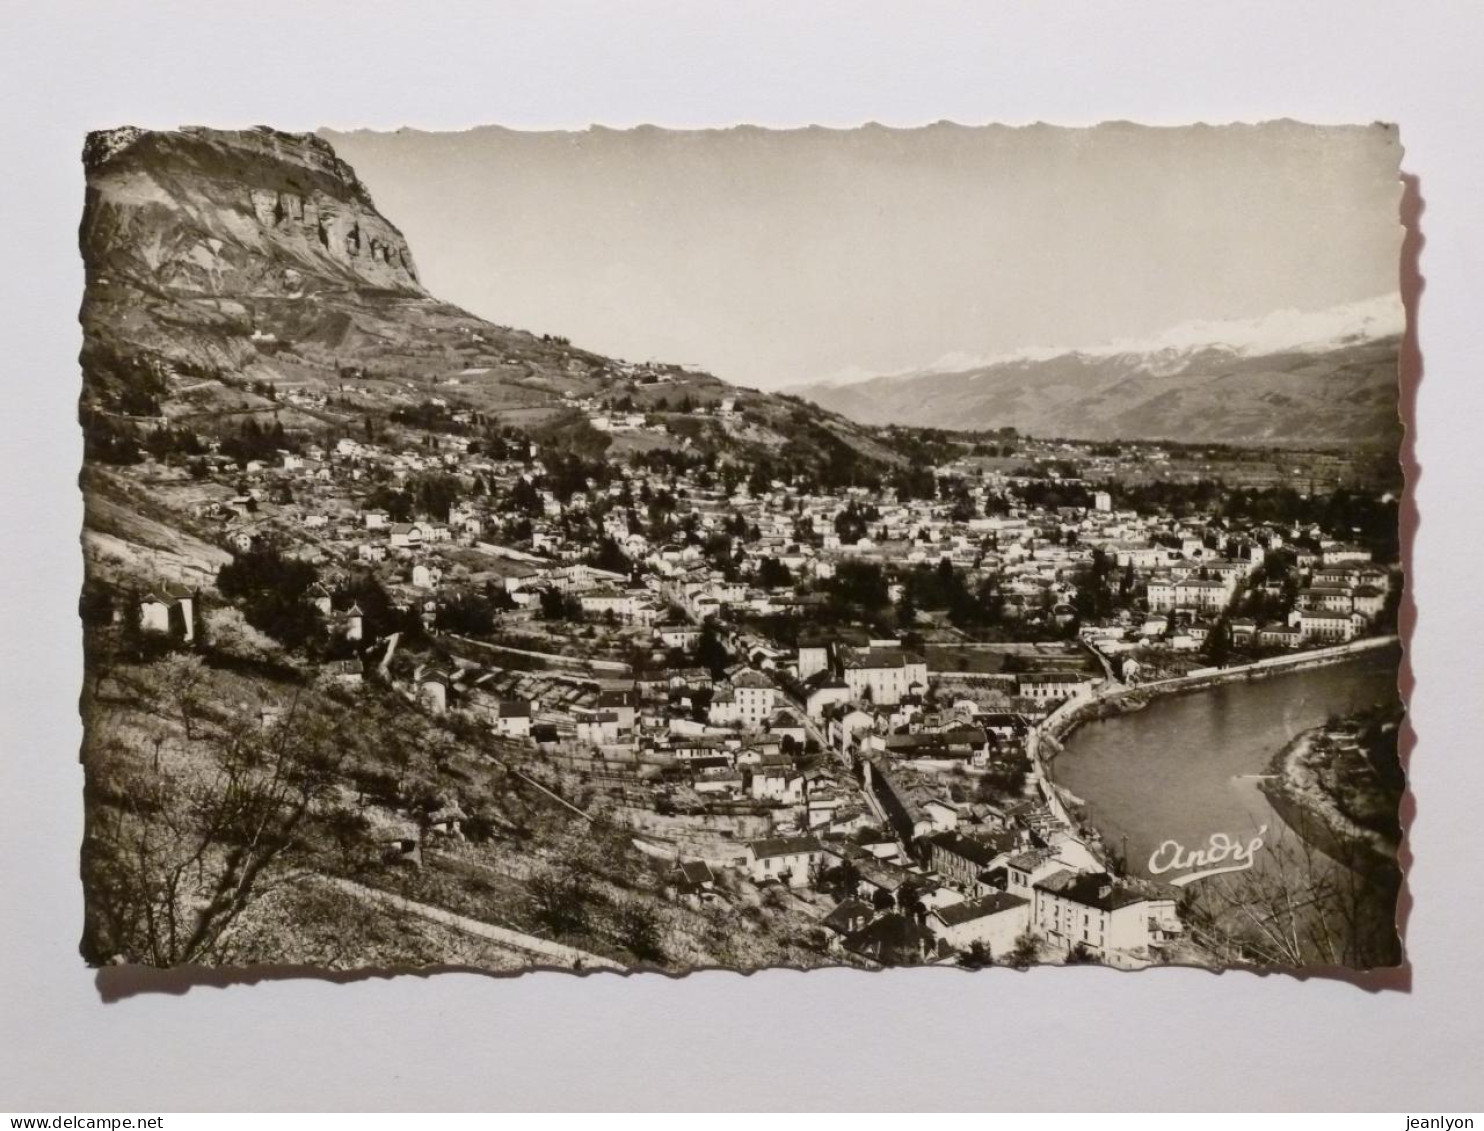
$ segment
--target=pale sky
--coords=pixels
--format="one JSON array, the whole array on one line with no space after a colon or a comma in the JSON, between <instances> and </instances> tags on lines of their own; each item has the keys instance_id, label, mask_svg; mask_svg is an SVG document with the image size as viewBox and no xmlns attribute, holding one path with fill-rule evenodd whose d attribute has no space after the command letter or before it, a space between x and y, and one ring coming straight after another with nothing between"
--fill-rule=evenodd
<instances>
[{"instance_id":1,"label":"pale sky","mask_svg":"<svg viewBox=\"0 0 1484 1131\"><path fill-rule=\"evenodd\" d=\"M1255 319L1279 310L1316 311L1397 291L1400 141L1392 128L1272 125L1152 129L1117 123L1089 129L933 126L920 129L792 130L517 132L490 126L463 133L323 133L369 188L381 212L405 233L429 291L496 323L569 337L575 345L619 357L696 365L737 383L771 389L857 371L888 372L925 366L948 354L995 356L1031 347L1092 347L1113 339L1146 339L1188 322Z\"/></svg>"}]
</instances>

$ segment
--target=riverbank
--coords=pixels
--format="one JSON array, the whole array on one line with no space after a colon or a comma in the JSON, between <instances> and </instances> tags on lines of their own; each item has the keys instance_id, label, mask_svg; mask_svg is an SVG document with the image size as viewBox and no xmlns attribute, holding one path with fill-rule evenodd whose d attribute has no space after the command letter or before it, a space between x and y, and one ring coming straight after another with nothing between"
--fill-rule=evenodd
<instances>
[{"instance_id":1,"label":"riverbank","mask_svg":"<svg viewBox=\"0 0 1484 1131\"><path fill-rule=\"evenodd\" d=\"M1375 828L1360 823L1344 810L1324 779L1335 752L1324 743L1328 727L1320 726L1302 732L1275 754L1269 766L1269 776L1259 784L1267 800L1296 834L1339 864L1367 873L1377 866L1395 870L1400 842Z\"/></svg>"},{"instance_id":2,"label":"riverbank","mask_svg":"<svg viewBox=\"0 0 1484 1131\"><path fill-rule=\"evenodd\" d=\"M1246 665L1176 682L1100 695L1062 709L1044 725L1049 737L1039 743L1058 780L1046 786L1079 825L1084 843L1099 844L1110 869L1159 881L1172 873L1152 871L1149 863L1168 842L1198 852L1220 834L1243 844L1261 834L1265 848L1252 876L1243 881L1203 882L1178 891L1199 902L1221 927L1213 936L1246 937L1239 908L1231 919L1218 914L1221 899L1249 884L1247 898L1262 899L1290 884L1300 907L1314 907L1315 922L1302 913L1305 946L1315 943L1315 962L1334 952L1355 965L1385 964L1396 954L1394 915L1398 873L1396 862L1338 834L1264 777L1281 769L1274 756L1315 727L1328 727L1344 755L1322 779L1336 788L1341 811L1383 830L1357 787L1367 783L1351 747L1373 748L1366 738L1398 709L1397 677L1399 654L1395 642L1380 640L1357 649L1315 651L1254 669ZM1050 735L1072 735L1061 750ZM1277 961L1270 953L1253 957L1256 962ZM1366 720L1364 727L1339 720Z\"/></svg>"},{"instance_id":3,"label":"riverbank","mask_svg":"<svg viewBox=\"0 0 1484 1131\"><path fill-rule=\"evenodd\" d=\"M1144 709L1156 699L1199 691L1233 682L1257 680L1343 662L1367 653L1399 645L1398 636L1368 638L1333 647L1264 659L1242 664L1100 693L1087 700L1070 701L1051 713L1038 725L1039 739L1050 741L1050 751L1042 755L1048 762L1064 747L1067 740L1077 728L1088 722L1115 717Z\"/></svg>"},{"instance_id":4,"label":"riverbank","mask_svg":"<svg viewBox=\"0 0 1484 1131\"><path fill-rule=\"evenodd\" d=\"M1127 863L1108 851L1100 831L1088 818L1088 800L1107 795L1096 789L1079 797L1057 780L1052 766L1084 724L1142 712L1159 701L1196 698L1191 693L1244 684L1262 688L1271 676L1294 674L1385 655L1398 646L1395 637L1384 637L1219 669L1212 669L1193 675L1132 687L1107 688L1085 700L1065 702L1032 729L1027 746L1040 792L1059 823L1101 858L1125 871ZM1261 777L1272 759L1274 748L1288 744L1292 731L1253 752L1258 755L1244 764L1232 767L1231 773L1249 778ZM1300 816L1296 801L1281 793L1270 799L1264 790L1263 800L1281 820L1286 811L1296 822L1326 829L1318 820ZM1168 810L1159 794L1131 802L1139 809ZM1181 827L1181 818L1167 814L1159 819L1161 837ZM1198 797L1216 797L1214 782L1201 785ZM1165 741L1196 741L1182 730L1177 736L1165 735ZM1206 836L1209 829L1187 829L1193 835ZM1124 819L1137 823L1141 819L1126 813ZM1320 721L1311 715L1303 727ZM1265 695L1273 710L1273 693ZM1340 853L1341 843L1330 846Z\"/></svg>"}]
</instances>

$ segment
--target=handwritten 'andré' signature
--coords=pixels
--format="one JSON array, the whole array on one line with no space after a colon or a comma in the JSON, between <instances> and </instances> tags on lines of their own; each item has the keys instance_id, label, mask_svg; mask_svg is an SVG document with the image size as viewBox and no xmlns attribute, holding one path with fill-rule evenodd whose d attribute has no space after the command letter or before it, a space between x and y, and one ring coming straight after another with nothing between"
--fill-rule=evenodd
<instances>
[{"instance_id":1,"label":"handwritten 'andr\u00e9' signature","mask_svg":"<svg viewBox=\"0 0 1484 1131\"><path fill-rule=\"evenodd\" d=\"M1176 840L1166 840L1151 854L1148 864L1148 871L1155 876L1174 871L1193 870L1168 882L1175 886L1183 886L1199 879L1220 874L1243 871L1252 868L1256 854L1264 845L1263 837L1269 826L1262 825L1256 835L1244 844L1223 833L1213 833L1203 849L1186 849Z\"/></svg>"}]
</instances>

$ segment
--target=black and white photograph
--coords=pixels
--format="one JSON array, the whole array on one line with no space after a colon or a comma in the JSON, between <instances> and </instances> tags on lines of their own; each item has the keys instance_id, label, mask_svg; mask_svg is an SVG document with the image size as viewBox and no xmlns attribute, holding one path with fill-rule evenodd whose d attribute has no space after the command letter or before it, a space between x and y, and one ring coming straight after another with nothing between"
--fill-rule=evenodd
<instances>
[{"instance_id":1,"label":"black and white photograph","mask_svg":"<svg viewBox=\"0 0 1484 1131\"><path fill-rule=\"evenodd\" d=\"M640 971L1071 965L1363 972L1402 964L1401 564L1402 134L1388 123L1325 127L1286 120L1222 126L977 127L522 131L491 125L459 133L112 127L79 139L83 440L84 962L94 966Z\"/></svg>"},{"instance_id":2,"label":"black and white photograph","mask_svg":"<svg viewBox=\"0 0 1484 1131\"><path fill-rule=\"evenodd\" d=\"M34 1131L228 1131L278 1120L371 1131L535 1123L542 1112L640 1113L648 1131L701 1112L827 1127L871 1113L1001 1113L1045 1131L1246 1127L1458 1131L1481 1127L1484 902L1474 896L1484 786L1480 571L1484 326L1484 7L1459 0L993 0L814 0L790 5L657 0L18 1L0 7L0 84L8 113L0 217L5 363L0 721L0 1127Z\"/></svg>"}]
</instances>

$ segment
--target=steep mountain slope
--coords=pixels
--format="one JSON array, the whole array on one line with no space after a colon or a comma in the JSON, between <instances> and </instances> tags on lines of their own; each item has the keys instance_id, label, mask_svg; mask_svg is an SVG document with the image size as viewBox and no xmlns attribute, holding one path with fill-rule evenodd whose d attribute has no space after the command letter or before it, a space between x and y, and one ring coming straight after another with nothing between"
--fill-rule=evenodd
<instances>
[{"instance_id":1,"label":"steep mountain slope","mask_svg":"<svg viewBox=\"0 0 1484 1131\"><path fill-rule=\"evenodd\" d=\"M268 384L275 394L298 389L327 395L331 402L312 413L284 409L290 426L356 426L361 412L403 407L436 397L524 426L576 419L570 405L581 398L681 416L684 409L734 399L736 420L676 430L673 443L774 453L783 448L822 460L821 447L842 446L876 464L895 459L858 426L812 407L728 385L708 374L667 366L636 379L633 368L554 339L490 323L427 294L400 230L378 212L366 188L323 138L268 130L149 132L128 127L92 134L84 149L87 189L80 239L88 283L82 308L84 407L95 416L188 418L194 427L282 407L261 395Z\"/></svg>"},{"instance_id":2,"label":"steep mountain slope","mask_svg":"<svg viewBox=\"0 0 1484 1131\"><path fill-rule=\"evenodd\" d=\"M880 377L847 385L813 384L792 391L862 423L975 429L1011 426L1034 435L1089 439L1167 439L1276 444L1356 444L1394 447L1399 440L1397 371L1400 337L1390 336L1313 351L1295 349L1252 355L1216 346L1104 355L1074 352L1037 360L1011 360L963 370Z\"/></svg>"},{"instance_id":3,"label":"steep mountain slope","mask_svg":"<svg viewBox=\"0 0 1484 1131\"><path fill-rule=\"evenodd\" d=\"M352 171L324 143L265 130L222 133L203 130L157 133L127 128L90 135L83 154L89 182L80 239L88 278L82 320L89 345L157 356L190 366L252 374L274 329L289 329L289 302L308 305L328 315L319 345L349 334L358 291L376 292L385 300L424 298L410 252L398 231L380 216Z\"/></svg>"}]
</instances>

